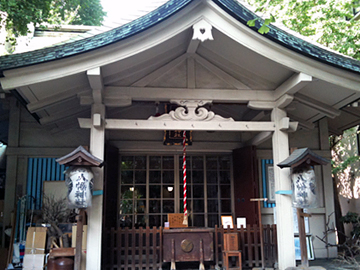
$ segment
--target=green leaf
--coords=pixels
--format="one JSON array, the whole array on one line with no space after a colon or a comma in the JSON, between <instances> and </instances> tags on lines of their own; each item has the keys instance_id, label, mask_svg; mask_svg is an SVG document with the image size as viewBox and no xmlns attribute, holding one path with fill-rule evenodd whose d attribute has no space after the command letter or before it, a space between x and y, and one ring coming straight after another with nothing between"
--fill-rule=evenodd
<instances>
[{"instance_id":1,"label":"green leaf","mask_svg":"<svg viewBox=\"0 0 360 270\"><path fill-rule=\"evenodd\" d=\"M276 22L276 20L275 15L274 17L271 13L270 15L270 22L272 23Z\"/></svg>"},{"instance_id":2,"label":"green leaf","mask_svg":"<svg viewBox=\"0 0 360 270\"><path fill-rule=\"evenodd\" d=\"M270 30L270 29L267 25L263 24L258 30L259 33L264 34L268 33Z\"/></svg>"},{"instance_id":3,"label":"green leaf","mask_svg":"<svg viewBox=\"0 0 360 270\"><path fill-rule=\"evenodd\" d=\"M255 23L257 19L252 19L254 20L249 20L247 23L248 26L253 27L255 26Z\"/></svg>"},{"instance_id":4,"label":"green leaf","mask_svg":"<svg viewBox=\"0 0 360 270\"><path fill-rule=\"evenodd\" d=\"M272 22L270 18L266 18L268 19L265 19L264 24L267 25L268 25Z\"/></svg>"}]
</instances>

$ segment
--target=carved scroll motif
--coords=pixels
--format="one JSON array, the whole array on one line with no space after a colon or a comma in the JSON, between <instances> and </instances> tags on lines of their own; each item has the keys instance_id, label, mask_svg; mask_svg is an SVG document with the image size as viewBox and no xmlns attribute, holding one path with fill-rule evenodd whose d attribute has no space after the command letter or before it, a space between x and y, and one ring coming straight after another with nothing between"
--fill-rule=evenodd
<instances>
[{"instance_id":1,"label":"carved scroll motif","mask_svg":"<svg viewBox=\"0 0 360 270\"><path fill-rule=\"evenodd\" d=\"M172 100L171 102L179 104L180 106L184 106L187 108L181 107L176 108L175 111L171 111L167 114L162 115L157 117L152 116L147 120L166 120L187 121L222 121L220 122L229 121L234 121L234 118L225 118L221 116L215 114L214 112L210 111L203 107L200 107L208 103L211 103L211 100Z\"/></svg>"}]
</instances>

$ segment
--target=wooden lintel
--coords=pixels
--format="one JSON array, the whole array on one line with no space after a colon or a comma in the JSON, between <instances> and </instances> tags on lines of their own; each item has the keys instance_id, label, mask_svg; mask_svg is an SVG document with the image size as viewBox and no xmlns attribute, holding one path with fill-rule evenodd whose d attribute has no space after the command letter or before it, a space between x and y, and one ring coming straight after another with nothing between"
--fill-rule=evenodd
<instances>
[{"instance_id":1,"label":"wooden lintel","mask_svg":"<svg viewBox=\"0 0 360 270\"><path fill-rule=\"evenodd\" d=\"M203 99L210 99L216 102L236 103L243 102L247 102L251 100L258 101L273 102L274 98L273 91L269 90L259 90L217 89L195 89L197 90L186 88L171 88L149 87L127 87L109 86L105 88L104 95L104 99L110 99L126 97L130 98L134 101L168 101L171 99L192 100Z\"/></svg>"},{"instance_id":2,"label":"wooden lintel","mask_svg":"<svg viewBox=\"0 0 360 270\"><path fill-rule=\"evenodd\" d=\"M220 122L188 121L159 121L137 120L129 120L109 119L105 119L105 129L128 130L194 130L217 131L275 131L275 126L274 122L251 122L239 121L235 122L231 121ZM92 124L91 119L78 118L79 124L81 128L91 128Z\"/></svg>"}]
</instances>

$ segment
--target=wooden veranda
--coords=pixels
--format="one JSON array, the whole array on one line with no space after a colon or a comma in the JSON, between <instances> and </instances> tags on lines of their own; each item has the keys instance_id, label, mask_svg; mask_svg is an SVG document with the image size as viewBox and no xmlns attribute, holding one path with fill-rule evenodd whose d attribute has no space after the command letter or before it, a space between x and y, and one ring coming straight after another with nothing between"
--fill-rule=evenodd
<instances>
[{"instance_id":1,"label":"wooden veranda","mask_svg":"<svg viewBox=\"0 0 360 270\"><path fill-rule=\"evenodd\" d=\"M117 228L105 229L104 233L102 251L102 269L111 270L133 270L170 268L170 264L163 262L163 227L145 228ZM261 261L260 228L256 225L247 225L246 228L233 229L220 227L215 226L213 231L214 247L214 261L208 262L206 266L218 269L223 266L222 259L222 251L224 248L223 234L228 233L237 233L239 238L239 248L242 252L242 256L243 268L261 267ZM265 267L273 267L277 260L277 236L276 225L263 225L264 255Z\"/></svg>"}]
</instances>

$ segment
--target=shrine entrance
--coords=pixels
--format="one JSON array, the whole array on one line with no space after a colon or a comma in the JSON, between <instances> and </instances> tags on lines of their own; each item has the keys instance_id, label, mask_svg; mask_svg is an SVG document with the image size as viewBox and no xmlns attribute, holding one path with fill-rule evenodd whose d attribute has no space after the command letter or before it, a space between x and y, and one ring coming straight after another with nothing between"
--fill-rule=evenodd
<instances>
[{"instance_id":1,"label":"shrine entrance","mask_svg":"<svg viewBox=\"0 0 360 270\"><path fill-rule=\"evenodd\" d=\"M120 162L118 209L118 227L163 226L167 219L167 213L183 213L183 187L182 156L176 155L121 155ZM187 169L187 201L189 216L189 226L196 227L213 227L221 224L220 215L230 215L234 213L232 205L234 198L232 191L232 159L230 154L226 155L188 155L186 159Z\"/></svg>"}]
</instances>

